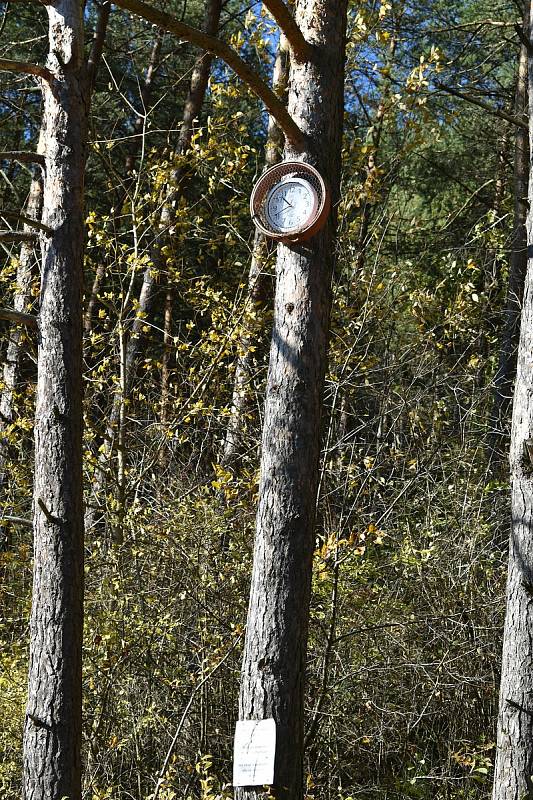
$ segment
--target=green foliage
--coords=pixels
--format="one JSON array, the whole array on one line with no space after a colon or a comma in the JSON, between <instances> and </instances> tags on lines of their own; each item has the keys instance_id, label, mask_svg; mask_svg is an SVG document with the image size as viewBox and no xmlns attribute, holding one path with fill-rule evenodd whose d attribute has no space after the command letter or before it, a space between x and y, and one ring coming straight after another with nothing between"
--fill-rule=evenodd
<instances>
[{"instance_id":1,"label":"green foliage","mask_svg":"<svg viewBox=\"0 0 533 800\"><path fill-rule=\"evenodd\" d=\"M485 436L508 271L512 134L502 122L439 89L461 70L469 89L504 110L512 94L517 47L489 26L460 27L493 14L486 2L412 4L351 2L338 266L335 276L308 665L307 730L313 732L307 754L307 798L460 800L486 797L490 785L503 593L506 481L486 472ZM100 517L87 537L84 678L85 796L94 800L222 800L230 798L232 740L251 564L262 410L271 314L268 303L250 302L246 280L254 239L248 212L249 187L262 168L265 122L256 100L217 64L189 153L177 157L174 146L195 53L166 36L132 177L125 174L142 79L153 43L153 28L114 11L92 111L87 187L86 301L100 267L103 271L85 344L85 468L88 502L99 504ZM2 524L0 562L0 796L8 800L20 797L20 741L24 710L31 569L29 532L15 523ZM1 431L10 479L0 510L8 516L30 517L35 344L27 334L14 422ZM268 18L233 2L224 8L224 36L267 78L275 44ZM11 108L16 79L5 78L0 133L4 150L36 143L39 101L34 91L23 92L19 111ZM138 307L144 270L152 268L157 285L154 305L142 321L142 348L131 385L125 393L119 365ZM236 358L250 355L238 455L227 464L221 458L231 415ZM3 35L23 41L28 60L43 58L42 19L15 4ZM170 215L161 264L155 266L152 249L163 201L180 173L186 188ZM98 458L107 453L108 423L115 398L122 399L125 423L106 461L106 486L98 486ZM19 165L8 169L5 207L22 206L30 175ZM0 286L7 306L16 295L16 248L1 267ZM199 25L203 3L186 3L187 20ZM268 294L272 287L273 257L262 264ZM170 329L164 337L166 293L173 298ZM515 9L504 3L501 20L514 22ZM2 354L7 344L9 328L2 321ZM163 399L164 364L169 380Z\"/></svg>"}]
</instances>

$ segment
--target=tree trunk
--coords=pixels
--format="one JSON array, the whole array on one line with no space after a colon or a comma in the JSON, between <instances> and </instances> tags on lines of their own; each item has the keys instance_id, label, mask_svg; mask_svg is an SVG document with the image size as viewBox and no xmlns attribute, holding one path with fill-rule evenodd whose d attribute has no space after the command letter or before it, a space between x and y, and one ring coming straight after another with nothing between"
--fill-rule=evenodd
<instances>
[{"instance_id":1,"label":"tree trunk","mask_svg":"<svg viewBox=\"0 0 533 800\"><path fill-rule=\"evenodd\" d=\"M231 464L240 446L253 354L252 347L257 326L249 322L247 315L252 310L260 309L266 302L267 291L264 271L265 263L271 251L271 244L260 232L256 230L249 272L243 324L243 332L238 345L239 352L236 363L230 412L221 459L223 465ZM284 97L287 86L289 62L288 41L281 34L273 74L273 89L280 98ZM283 134L273 118L269 116L269 120L265 153L265 169L279 162L282 152L284 140Z\"/></svg>"},{"instance_id":2,"label":"tree trunk","mask_svg":"<svg viewBox=\"0 0 533 800\"><path fill-rule=\"evenodd\" d=\"M533 796L533 674L531 667L533 656L533 546L531 532L533 528L533 372L530 355L533 350L533 258L529 257L524 292L512 421L510 461L512 481L511 502L511 528L507 593L507 606L504 633L493 800L522 800ZM527 250L533 246L533 218L530 211L527 223ZM530 57L529 90L532 98L533 63ZM530 178L529 191L530 203L533 198L533 186ZM530 104L530 118L533 110Z\"/></svg>"},{"instance_id":3,"label":"tree trunk","mask_svg":"<svg viewBox=\"0 0 533 800\"><path fill-rule=\"evenodd\" d=\"M520 333L520 317L527 264L527 245L526 220L528 208L529 156L528 132L523 128L517 126L516 131L514 162L514 217L508 290L498 367L494 380L494 390L492 411L490 423L490 458L500 463L503 459L502 442L505 436L506 421L509 413L516 370L518 341ZM521 44L515 98L515 111L517 118L524 119L528 106L528 54L526 44ZM526 37L529 31L529 18L531 3L525 1L523 29Z\"/></svg>"},{"instance_id":4,"label":"tree trunk","mask_svg":"<svg viewBox=\"0 0 533 800\"><path fill-rule=\"evenodd\" d=\"M81 796L81 661L83 609L82 409L82 289L84 224L83 201L88 86L83 61L83 14L80 0L58 0L48 5L50 52L48 64L54 75L52 85L43 83L43 124L46 167L42 222L53 230L51 236L40 236L43 262L39 324L38 373L35 428L34 545L35 561L30 636L29 690L24 735L24 795L27 800L79 800Z\"/></svg>"},{"instance_id":5,"label":"tree trunk","mask_svg":"<svg viewBox=\"0 0 533 800\"><path fill-rule=\"evenodd\" d=\"M13 420L14 412L14 402L20 371L21 348L25 335L24 329L19 325L14 325L10 333L3 373L3 386L0 398L0 435ZM35 252L35 244L26 242L21 245L16 281L16 290L14 300L14 310L23 314L28 311L31 298L31 283L34 272ZM41 217L43 186L43 173L40 166L36 164L24 213L28 217L39 221ZM0 439L0 494L6 485L6 473L7 443ZM35 231L28 225L24 225L23 231L30 233ZM42 154L42 134L38 146L38 152Z\"/></svg>"},{"instance_id":6,"label":"tree trunk","mask_svg":"<svg viewBox=\"0 0 533 800\"><path fill-rule=\"evenodd\" d=\"M252 580L243 663L239 711L241 719L274 718L278 727L273 795L278 800L300 800L303 796L303 742L304 686L316 501L320 446L320 426L331 302L331 278L334 259L336 220L333 210L324 230L304 245L278 246L276 295L262 447L261 477ZM309 139L309 151L303 154L286 149L287 158L302 158L316 165L330 185L334 210L339 196L341 142L343 118L343 81L347 0L297 0L295 16L306 38L314 45L312 61L291 64L288 110ZM250 800L268 795L260 788L238 788L235 793L236 800Z\"/></svg>"}]
</instances>

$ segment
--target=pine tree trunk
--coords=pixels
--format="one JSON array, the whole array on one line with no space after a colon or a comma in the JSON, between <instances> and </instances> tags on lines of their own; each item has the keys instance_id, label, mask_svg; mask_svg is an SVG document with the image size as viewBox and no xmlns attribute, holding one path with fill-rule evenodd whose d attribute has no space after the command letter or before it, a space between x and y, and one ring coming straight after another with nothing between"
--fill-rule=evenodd
<instances>
[{"instance_id":1,"label":"pine tree trunk","mask_svg":"<svg viewBox=\"0 0 533 800\"><path fill-rule=\"evenodd\" d=\"M520 316L528 258L527 249L526 219L528 210L529 154L528 131L517 126L516 131L514 162L514 217L508 289L498 367L494 380L494 390L490 429L490 459L497 463L503 461L502 443L505 437L506 422L510 407L516 370L518 341L520 333ZM515 98L515 112L518 118L524 119L528 108L528 54L526 44L521 44ZM531 2L525 1L523 29L526 38L529 34L529 17Z\"/></svg>"},{"instance_id":2,"label":"pine tree trunk","mask_svg":"<svg viewBox=\"0 0 533 800\"><path fill-rule=\"evenodd\" d=\"M79 0L57 0L47 6L50 42L49 66L55 77L52 86L43 85L43 123L46 164L42 220L53 231L51 236L41 236L42 271L35 434L34 543L35 561L30 636L29 690L24 735L24 795L27 800L81 799L81 661L83 609L82 411L82 286L84 221L83 206L85 151L87 124L87 83L83 60L83 8Z\"/></svg>"},{"instance_id":3,"label":"pine tree trunk","mask_svg":"<svg viewBox=\"0 0 533 800\"><path fill-rule=\"evenodd\" d=\"M306 244L278 247L276 296L262 447L261 476L253 570L242 673L239 713L241 719L275 718L277 728L274 797L278 800L302 800L303 790L304 687L316 501L320 446L320 427L331 302L331 280L334 258L336 221L334 210L325 229ZM330 185L334 208L339 196L340 162L343 115L343 81L347 0L298 0L295 15L306 38L314 45L313 61L291 64L288 110L309 138L309 151L303 154L285 150L288 158L298 157L316 164ZM247 800L268 796L261 788L241 788L235 790L235 800Z\"/></svg>"},{"instance_id":4,"label":"pine tree trunk","mask_svg":"<svg viewBox=\"0 0 533 800\"><path fill-rule=\"evenodd\" d=\"M510 461L512 481L511 500L511 528L507 593L507 606L504 633L493 800L522 800L533 796L533 673L531 666L533 658L533 545L531 534L533 527L533 371L531 361L533 349L533 258L528 259L523 303L512 421ZM527 223L527 237L528 251L533 245L533 218L530 210ZM530 57L529 90L532 98L533 63ZM533 201L533 185L530 177L529 198Z\"/></svg>"}]
</instances>

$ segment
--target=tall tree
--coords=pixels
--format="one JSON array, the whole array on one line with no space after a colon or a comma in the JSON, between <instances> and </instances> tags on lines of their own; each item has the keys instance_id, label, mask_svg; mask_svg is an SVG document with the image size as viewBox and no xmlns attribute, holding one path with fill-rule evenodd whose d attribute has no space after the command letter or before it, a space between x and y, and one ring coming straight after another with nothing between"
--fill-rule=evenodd
<instances>
[{"instance_id":1,"label":"tall tree","mask_svg":"<svg viewBox=\"0 0 533 800\"><path fill-rule=\"evenodd\" d=\"M527 223L528 259L523 298L512 420L510 459L512 487L511 492L511 526L507 588L507 603L503 647L493 800L518 800L533 796L533 674L531 670L533 655L533 544L531 534L533 527L533 374L531 359L533 344L533 260L529 254L533 243L533 218L530 210ZM529 53L529 110L530 126L533 113L533 56ZM533 200L533 186L530 178L528 195L530 207ZM531 20L526 34L529 40L531 28ZM530 155L532 151L532 140L530 131Z\"/></svg>"},{"instance_id":2,"label":"tall tree","mask_svg":"<svg viewBox=\"0 0 533 800\"><path fill-rule=\"evenodd\" d=\"M84 221L84 181L89 99L105 33L104 23L86 64L84 56L83 6L80 0L58 0L47 4L50 46L47 69L41 73L43 100L43 148L45 155L45 178L43 196L41 245L42 261L39 324L38 373L35 425L34 533L34 573L30 636L30 657L27 710L24 732L24 796L29 800L68 798L78 800L81 796L81 665L83 616L82 395L82 305ZM108 20L109 4L102 6L100 22Z\"/></svg>"},{"instance_id":3,"label":"tall tree","mask_svg":"<svg viewBox=\"0 0 533 800\"><path fill-rule=\"evenodd\" d=\"M303 795L304 690L312 563L315 540L315 514L319 467L321 417L331 302L331 279L334 261L336 220L334 209L324 230L304 245L278 245L277 282L262 447L260 490L251 587L240 692L239 715L241 719L275 718L277 729L276 758L273 794L281 800L299 800ZM287 109L308 138L304 154L287 145L285 157L300 158L317 166L328 181L333 197L333 210L339 198L340 162L343 121L345 32L347 3L341 0L299 0L295 8L295 20L312 50L304 56L292 52ZM235 797L240 800L267 796L260 788L238 788Z\"/></svg>"}]
</instances>

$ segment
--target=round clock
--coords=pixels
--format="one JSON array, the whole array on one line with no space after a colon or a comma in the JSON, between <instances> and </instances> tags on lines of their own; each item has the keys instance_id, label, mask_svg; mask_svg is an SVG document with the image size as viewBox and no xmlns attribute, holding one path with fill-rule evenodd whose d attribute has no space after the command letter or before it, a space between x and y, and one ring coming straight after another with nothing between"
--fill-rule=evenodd
<instances>
[{"instance_id":1,"label":"round clock","mask_svg":"<svg viewBox=\"0 0 533 800\"><path fill-rule=\"evenodd\" d=\"M251 216L257 228L266 236L287 243L305 241L318 232L326 222L330 207L330 196L323 178L315 168L303 162L286 161L274 166L264 173L254 187L250 202Z\"/></svg>"}]
</instances>

